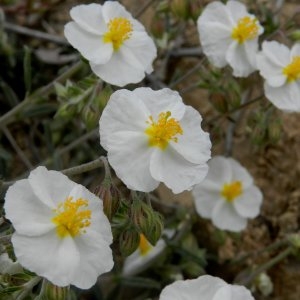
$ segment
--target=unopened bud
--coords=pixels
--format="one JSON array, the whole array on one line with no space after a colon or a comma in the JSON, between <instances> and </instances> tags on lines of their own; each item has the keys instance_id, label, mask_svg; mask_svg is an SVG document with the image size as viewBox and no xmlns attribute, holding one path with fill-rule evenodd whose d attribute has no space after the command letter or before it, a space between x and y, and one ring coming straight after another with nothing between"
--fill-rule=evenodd
<instances>
[{"instance_id":1,"label":"unopened bud","mask_svg":"<svg viewBox=\"0 0 300 300\"><path fill-rule=\"evenodd\" d=\"M289 37L289 38L296 42L300 41L300 30L298 29L293 31L288 35Z\"/></svg>"},{"instance_id":2,"label":"unopened bud","mask_svg":"<svg viewBox=\"0 0 300 300\"><path fill-rule=\"evenodd\" d=\"M132 229L126 229L120 234L119 239L119 243L120 251L123 256L128 256L134 252L137 248L139 244L140 239L140 235L139 234L136 230Z\"/></svg>"},{"instance_id":3,"label":"unopened bud","mask_svg":"<svg viewBox=\"0 0 300 300\"><path fill-rule=\"evenodd\" d=\"M220 93L215 93L211 95L210 100L210 101L216 110L221 113L226 113L228 110L228 105L226 100L225 95L224 95Z\"/></svg>"},{"instance_id":4,"label":"unopened bud","mask_svg":"<svg viewBox=\"0 0 300 300\"><path fill-rule=\"evenodd\" d=\"M185 20L188 18L189 9L188 0L171 0L170 8L172 13L173 13L175 17Z\"/></svg>"},{"instance_id":5,"label":"unopened bud","mask_svg":"<svg viewBox=\"0 0 300 300\"><path fill-rule=\"evenodd\" d=\"M151 228L150 230L143 232L143 233L149 242L154 246L157 242L161 236L164 227L163 226L162 216L158 213L157 212L153 212Z\"/></svg>"},{"instance_id":6,"label":"unopened bud","mask_svg":"<svg viewBox=\"0 0 300 300\"><path fill-rule=\"evenodd\" d=\"M38 298L38 300L69 300L71 299L70 288L69 286L65 287L60 287L55 285L48 281L49 280L44 279L43 282L40 294Z\"/></svg>"},{"instance_id":7,"label":"unopened bud","mask_svg":"<svg viewBox=\"0 0 300 300\"><path fill-rule=\"evenodd\" d=\"M97 125L99 120L99 114L93 110L89 107L87 107L83 110L82 115L83 122L85 123L87 129L90 130L94 129Z\"/></svg>"}]
</instances>

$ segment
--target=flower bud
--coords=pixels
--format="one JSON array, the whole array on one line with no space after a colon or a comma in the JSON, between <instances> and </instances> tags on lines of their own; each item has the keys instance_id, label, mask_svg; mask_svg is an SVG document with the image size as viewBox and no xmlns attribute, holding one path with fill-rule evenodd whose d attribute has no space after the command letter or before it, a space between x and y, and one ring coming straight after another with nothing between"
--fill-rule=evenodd
<instances>
[{"instance_id":1,"label":"flower bud","mask_svg":"<svg viewBox=\"0 0 300 300\"><path fill-rule=\"evenodd\" d=\"M42 287L38 300L69 300L71 299L70 288L69 286L65 287L60 287L55 285L48 281L49 280L44 279L43 282Z\"/></svg>"},{"instance_id":2,"label":"flower bud","mask_svg":"<svg viewBox=\"0 0 300 300\"><path fill-rule=\"evenodd\" d=\"M127 228L120 234L119 239L119 243L120 251L123 256L128 256L134 252L137 248L139 244L140 239L140 235L139 234L136 230Z\"/></svg>"},{"instance_id":3,"label":"flower bud","mask_svg":"<svg viewBox=\"0 0 300 300\"><path fill-rule=\"evenodd\" d=\"M226 113L228 110L228 105L226 100L225 95L224 95L220 93L215 93L210 96L210 101L216 110L221 113Z\"/></svg>"},{"instance_id":4,"label":"flower bud","mask_svg":"<svg viewBox=\"0 0 300 300\"><path fill-rule=\"evenodd\" d=\"M158 213L153 211L151 229L148 230L143 232L144 235L149 242L154 246L162 235L163 227L162 216Z\"/></svg>"},{"instance_id":5,"label":"flower bud","mask_svg":"<svg viewBox=\"0 0 300 300\"><path fill-rule=\"evenodd\" d=\"M190 1L186 0L171 0L170 8L172 13L174 14L174 16L180 19L186 20L188 18L189 8L188 3Z\"/></svg>"},{"instance_id":6,"label":"flower bud","mask_svg":"<svg viewBox=\"0 0 300 300\"><path fill-rule=\"evenodd\" d=\"M300 40L300 30L298 29L293 31L289 34L288 33L289 38L293 40L295 42L299 42Z\"/></svg>"}]
</instances>

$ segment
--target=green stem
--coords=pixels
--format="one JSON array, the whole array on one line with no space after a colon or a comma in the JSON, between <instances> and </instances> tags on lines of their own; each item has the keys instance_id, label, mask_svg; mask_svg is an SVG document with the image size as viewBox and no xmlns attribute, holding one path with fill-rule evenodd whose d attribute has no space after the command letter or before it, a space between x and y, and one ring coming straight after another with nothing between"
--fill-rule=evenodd
<instances>
[{"instance_id":1,"label":"green stem","mask_svg":"<svg viewBox=\"0 0 300 300\"><path fill-rule=\"evenodd\" d=\"M66 175L69 176L75 175L83 173L99 168L103 166L103 161L100 159L102 158L97 158L97 159L87 163L77 166L62 170L61 172Z\"/></svg>"}]
</instances>

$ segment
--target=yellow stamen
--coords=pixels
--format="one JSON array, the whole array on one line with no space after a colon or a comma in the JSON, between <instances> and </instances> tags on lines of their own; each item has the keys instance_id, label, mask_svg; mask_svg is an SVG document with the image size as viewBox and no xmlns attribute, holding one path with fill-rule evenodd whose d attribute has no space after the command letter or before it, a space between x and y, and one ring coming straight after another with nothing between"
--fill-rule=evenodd
<instances>
[{"instance_id":1,"label":"yellow stamen","mask_svg":"<svg viewBox=\"0 0 300 300\"><path fill-rule=\"evenodd\" d=\"M152 247L148 241L143 234L140 234L139 250L141 255L143 256L147 254L151 249Z\"/></svg>"},{"instance_id":2,"label":"yellow stamen","mask_svg":"<svg viewBox=\"0 0 300 300\"><path fill-rule=\"evenodd\" d=\"M69 197L63 202L58 204L57 208L53 210L56 215L50 220L57 225L56 230L57 235L61 238L65 238L66 236L70 236L74 237L86 232L83 228L89 227L91 223L90 218L91 220L91 211L83 208L88 207L88 200L83 199L79 197L76 201L72 201L74 197Z\"/></svg>"},{"instance_id":3,"label":"yellow stamen","mask_svg":"<svg viewBox=\"0 0 300 300\"><path fill-rule=\"evenodd\" d=\"M291 63L289 64L284 68L283 69L283 74L287 76L288 83L289 82L290 82L300 79L300 56L294 56Z\"/></svg>"},{"instance_id":4,"label":"yellow stamen","mask_svg":"<svg viewBox=\"0 0 300 300\"><path fill-rule=\"evenodd\" d=\"M247 16L238 20L237 26L233 28L231 35L232 38L236 40L240 44L244 43L246 40L250 40L255 38L258 34L259 28L257 24L257 20L258 19Z\"/></svg>"},{"instance_id":5,"label":"yellow stamen","mask_svg":"<svg viewBox=\"0 0 300 300\"><path fill-rule=\"evenodd\" d=\"M225 201L231 202L237 197L242 194L243 190L242 189L242 183L239 181L234 181L230 183L229 184L225 183L221 191L221 195L227 200Z\"/></svg>"},{"instance_id":6,"label":"yellow stamen","mask_svg":"<svg viewBox=\"0 0 300 300\"><path fill-rule=\"evenodd\" d=\"M164 150L168 145L170 141L178 142L177 134L183 135L183 131L181 127L179 122L174 118L170 118L172 112L168 111L167 112L163 112L159 114L157 122L154 121L152 115L147 122L150 126L144 131L149 137L149 147L158 147Z\"/></svg>"},{"instance_id":7,"label":"yellow stamen","mask_svg":"<svg viewBox=\"0 0 300 300\"><path fill-rule=\"evenodd\" d=\"M113 48L116 52L118 50L125 40L129 39L133 30L131 22L127 19L123 17L117 17L119 18L114 18L109 21L108 26L108 30L104 35L102 40L106 43L111 43L113 44Z\"/></svg>"}]
</instances>

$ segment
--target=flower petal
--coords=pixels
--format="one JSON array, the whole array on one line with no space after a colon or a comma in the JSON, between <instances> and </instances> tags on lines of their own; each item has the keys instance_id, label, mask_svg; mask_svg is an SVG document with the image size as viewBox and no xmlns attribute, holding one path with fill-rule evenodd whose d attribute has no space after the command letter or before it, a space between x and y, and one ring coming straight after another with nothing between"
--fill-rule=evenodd
<instances>
[{"instance_id":1,"label":"flower petal","mask_svg":"<svg viewBox=\"0 0 300 300\"><path fill-rule=\"evenodd\" d=\"M93 4L82 5L78 5L74 7L70 10L70 14L72 18L83 30L88 32L89 33L97 35L101 35L107 31L107 27L104 21L102 13L102 6L98 4L92 3Z\"/></svg>"},{"instance_id":2,"label":"flower petal","mask_svg":"<svg viewBox=\"0 0 300 300\"><path fill-rule=\"evenodd\" d=\"M201 295L201 299L213 300L216 293L219 289L225 286L226 288L226 283L222 279L208 275L203 275L196 279L186 280L179 280L165 287L161 292L159 300L195 300L199 299L199 295Z\"/></svg>"},{"instance_id":3,"label":"flower petal","mask_svg":"<svg viewBox=\"0 0 300 300\"><path fill-rule=\"evenodd\" d=\"M91 230L75 238L75 243L80 255L80 261L78 265L77 270L73 273L72 284L73 284L82 289L88 289L96 283L98 276L111 270L114 264L112 257L112 251L107 241L103 239L103 235L97 230L101 228L101 226L92 231ZM109 224L108 219L105 223Z\"/></svg>"},{"instance_id":4,"label":"flower petal","mask_svg":"<svg viewBox=\"0 0 300 300\"><path fill-rule=\"evenodd\" d=\"M149 112L147 119L151 115L155 121L161 112L171 111L171 116L177 120L181 120L185 112L186 108L178 92L167 88L155 91L150 88L146 88L138 88L133 91L134 95L146 106ZM159 99L159 101L156 100Z\"/></svg>"},{"instance_id":5,"label":"flower petal","mask_svg":"<svg viewBox=\"0 0 300 300\"><path fill-rule=\"evenodd\" d=\"M242 217L238 215L234 208L232 204L227 202L228 201L223 200L218 203L217 204L214 208L212 214L212 221L215 226L223 230L228 230L236 232L243 230L246 227L247 223L247 219Z\"/></svg>"},{"instance_id":6,"label":"flower petal","mask_svg":"<svg viewBox=\"0 0 300 300\"><path fill-rule=\"evenodd\" d=\"M56 208L57 204L63 201L68 197L69 193L77 183L72 182L69 178L60 172L51 170L49 172L45 167L41 166L34 169L36 170L31 171L30 175L28 179L33 191L39 200L52 209Z\"/></svg>"},{"instance_id":7,"label":"flower petal","mask_svg":"<svg viewBox=\"0 0 300 300\"><path fill-rule=\"evenodd\" d=\"M64 32L65 35L70 44L80 52L86 59L91 61L95 64L102 64L107 63L110 59L113 52L113 48L111 43L106 43L102 42L102 36L97 36L82 29L77 23L73 22L69 22L69 23L65 25Z\"/></svg>"},{"instance_id":8,"label":"flower petal","mask_svg":"<svg viewBox=\"0 0 300 300\"><path fill-rule=\"evenodd\" d=\"M112 56L110 60L105 64L95 64L91 61L90 64L92 71L98 76L105 81L111 84L122 87L130 83L137 83L141 81L145 76L145 71L133 66L126 61L123 54L119 51L115 51Z\"/></svg>"},{"instance_id":9,"label":"flower petal","mask_svg":"<svg viewBox=\"0 0 300 300\"><path fill-rule=\"evenodd\" d=\"M207 162L210 158L211 140L210 142L209 134L203 131L201 127L200 127L202 119L198 111L191 107L187 105L184 116L180 121L180 125L183 131L183 134L178 136L178 142L171 142L170 145L181 155L190 162L195 163L202 164Z\"/></svg>"},{"instance_id":10,"label":"flower petal","mask_svg":"<svg viewBox=\"0 0 300 300\"><path fill-rule=\"evenodd\" d=\"M221 191L222 186L226 183L228 183L232 182L232 170L230 166L230 163L227 158L220 156L215 156L208 162L209 170L209 171L205 179L202 184L206 186L210 186L215 188L216 190Z\"/></svg>"},{"instance_id":11,"label":"flower petal","mask_svg":"<svg viewBox=\"0 0 300 300\"><path fill-rule=\"evenodd\" d=\"M195 207L198 214L202 217L206 218L210 218L212 217L212 213L214 208L219 201L223 201L223 200L220 194L220 191L205 185L206 180L203 181L203 182L198 185L196 185L192 191L194 198Z\"/></svg>"},{"instance_id":12,"label":"flower petal","mask_svg":"<svg viewBox=\"0 0 300 300\"><path fill-rule=\"evenodd\" d=\"M107 1L103 4L102 8L103 16L106 23L108 23L111 19L116 18L123 17L128 19L132 19L132 17L131 15L120 3L111 1Z\"/></svg>"},{"instance_id":13,"label":"flower petal","mask_svg":"<svg viewBox=\"0 0 300 300\"><path fill-rule=\"evenodd\" d=\"M249 173L246 168L245 168L237 161L231 158L228 158L232 171L232 177L231 181L241 181L242 183L243 189L245 189L252 185L253 185L253 179L251 175Z\"/></svg>"},{"instance_id":14,"label":"flower petal","mask_svg":"<svg viewBox=\"0 0 300 300\"><path fill-rule=\"evenodd\" d=\"M150 111L139 96L138 89L134 91L130 91L123 89L115 92L111 95L110 99L105 108L100 118L99 124L100 130L100 143L107 151L109 147L109 140L112 139L114 140L114 134L120 132L130 132L143 133L148 126L146 122L150 114ZM142 88L146 96L148 89Z\"/></svg>"},{"instance_id":15,"label":"flower petal","mask_svg":"<svg viewBox=\"0 0 300 300\"><path fill-rule=\"evenodd\" d=\"M250 62L248 57L249 53L247 53L245 48L245 44L246 43L242 44L237 43L239 42L233 41L228 48L226 54L226 59L233 70L233 75L237 77L246 77L250 74L255 71L255 66L251 65L251 62ZM253 53L253 61L255 61L256 53Z\"/></svg>"},{"instance_id":16,"label":"flower petal","mask_svg":"<svg viewBox=\"0 0 300 300\"><path fill-rule=\"evenodd\" d=\"M236 198L233 202L234 207L239 215L246 218L252 218L256 217L259 213L261 204L262 204L263 196L260 190L255 186L251 186L243 192L243 194Z\"/></svg>"},{"instance_id":17,"label":"flower petal","mask_svg":"<svg viewBox=\"0 0 300 300\"><path fill-rule=\"evenodd\" d=\"M52 212L50 208L42 202L40 200L33 192L32 188L27 179L18 181L9 188L6 194L5 199L5 203L4 208L6 213L6 217L12 222L15 229L21 234L25 234L29 236L33 236L43 234L53 229L55 226L51 221L51 214Z\"/></svg>"},{"instance_id":18,"label":"flower petal","mask_svg":"<svg viewBox=\"0 0 300 300\"><path fill-rule=\"evenodd\" d=\"M130 189L146 192L149 192L155 189L159 183L156 178L153 177L149 170L151 154L153 150L152 148L148 146L148 142L144 133L122 132L113 135L114 140L110 140L108 151L108 158L109 162L114 169L117 175L127 186Z\"/></svg>"},{"instance_id":19,"label":"flower petal","mask_svg":"<svg viewBox=\"0 0 300 300\"><path fill-rule=\"evenodd\" d=\"M291 48L290 57L290 61L292 61L293 57L296 56L300 56L300 42L296 42L298 43L295 43L293 47Z\"/></svg>"},{"instance_id":20,"label":"flower petal","mask_svg":"<svg viewBox=\"0 0 300 300\"><path fill-rule=\"evenodd\" d=\"M296 81L294 82L288 83L280 87L274 87L270 86L266 81L264 85L265 95L276 107L285 111L292 112L300 112L300 102L299 98L300 92L300 83Z\"/></svg>"},{"instance_id":21,"label":"flower petal","mask_svg":"<svg viewBox=\"0 0 300 300\"><path fill-rule=\"evenodd\" d=\"M239 19L240 19L246 16L252 16L247 11L246 6L238 1L228 1L226 5L227 8L232 19L234 23L237 23Z\"/></svg>"},{"instance_id":22,"label":"flower petal","mask_svg":"<svg viewBox=\"0 0 300 300\"><path fill-rule=\"evenodd\" d=\"M170 147L166 148L168 149L163 150L157 149L153 152L150 163L150 171L153 178L164 183L168 187L176 194L184 191L185 190L190 190L195 184L199 183L203 180L206 175L208 171L208 167L206 163L200 164L194 164L190 162L185 159L174 150Z\"/></svg>"},{"instance_id":23,"label":"flower petal","mask_svg":"<svg viewBox=\"0 0 300 300\"><path fill-rule=\"evenodd\" d=\"M153 41L146 32L142 31L133 31L130 38L124 41L124 43L120 49L123 53L124 57L126 57L132 60L131 64L134 66L140 65L140 68L150 74L153 70L152 64L157 55L157 50L155 45Z\"/></svg>"},{"instance_id":24,"label":"flower petal","mask_svg":"<svg viewBox=\"0 0 300 300\"><path fill-rule=\"evenodd\" d=\"M40 276L44 277L57 286L66 286L70 284L74 275L74 273L78 267L80 259L78 250L77 249L72 238L65 238L61 239L56 235L55 231L51 231L46 234L35 237L31 237L20 235L17 233L13 233L12 240L14 251L16 256L21 265Z\"/></svg>"}]
</instances>

